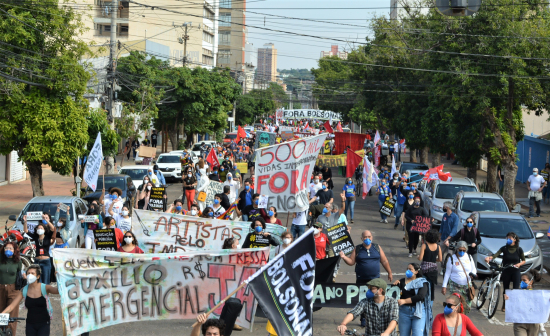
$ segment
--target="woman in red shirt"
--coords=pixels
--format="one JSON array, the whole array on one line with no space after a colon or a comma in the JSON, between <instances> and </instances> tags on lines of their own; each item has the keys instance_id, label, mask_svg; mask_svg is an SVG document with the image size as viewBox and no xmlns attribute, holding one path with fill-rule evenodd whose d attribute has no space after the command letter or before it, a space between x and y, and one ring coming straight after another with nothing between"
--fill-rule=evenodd
<instances>
[{"instance_id":1,"label":"woman in red shirt","mask_svg":"<svg viewBox=\"0 0 550 336\"><path fill-rule=\"evenodd\" d=\"M138 245L137 239L136 239L134 234L130 231L127 231L124 235L124 239L122 243L122 246L118 248L118 252L134 253L143 254L144 252Z\"/></svg>"},{"instance_id":2,"label":"woman in red shirt","mask_svg":"<svg viewBox=\"0 0 550 336\"><path fill-rule=\"evenodd\" d=\"M318 222L317 221L314 225L314 234L316 253L316 259L322 259L326 258L326 251L328 244L328 237L322 232L321 232L323 225L322 223Z\"/></svg>"},{"instance_id":3,"label":"woman in red shirt","mask_svg":"<svg viewBox=\"0 0 550 336\"><path fill-rule=\"evenodd\" d=\"M282 226L282 224L281 220L277 218L277 210L276 208L272 206L273 207L269 207L268 212L267 210L266 215L264 218L265 222L269 224L277 224Z\"/></svg>"},{"instance_id":4,"label":"woman in red shirt","mask_svg":"<svg viewBox=\"0 0 550 336\"><path fill-rule=\"evenodd\" d=\"M466 315L462 314L466 302L463 296L458 293L453 293L452 295L448 296L443 304L444 306L444 313L437 315L434 319L432 330L432 336L466 336L468 332L472 336L483 336L483 334L475 327L473 323ZM454 332L456 328L458 332Z\"/></svg>"}]
</instances>

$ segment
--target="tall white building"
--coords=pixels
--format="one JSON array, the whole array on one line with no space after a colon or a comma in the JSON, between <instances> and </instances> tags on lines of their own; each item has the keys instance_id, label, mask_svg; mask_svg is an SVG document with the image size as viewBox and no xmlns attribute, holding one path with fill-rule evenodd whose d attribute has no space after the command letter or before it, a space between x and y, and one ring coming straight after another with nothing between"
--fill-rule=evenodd
<instances>
[{"instance_id":1,"label":"tall white building","mask_svg":"<svg viewBox=\"0 0 550 336\"><path fill-rule=\"evenodd\" d=\"M414 12L418 11L422 14L427 14L429 11L429 7L433 5L427 1L417 0L390 0L390 19L394 20L402 18L405 15L407 15L407 10Z\"/></svg>"}]
</instances>

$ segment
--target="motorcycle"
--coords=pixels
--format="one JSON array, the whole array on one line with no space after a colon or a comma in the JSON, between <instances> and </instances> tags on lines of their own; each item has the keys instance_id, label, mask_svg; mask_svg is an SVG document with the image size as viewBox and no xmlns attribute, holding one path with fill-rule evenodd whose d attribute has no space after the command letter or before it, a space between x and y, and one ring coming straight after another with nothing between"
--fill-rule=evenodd
<instances>
[{"instance_id":1,"label":"motorcycle","mask_svg":"<svg viewBox=\"0 0 550 336\"><path fill-rule=\"evenodd\" d=\"M5 229L5 233L1 236L0 241L0 247L9 242L16 243L19 249L22 263L22 269L26 271L29 266L34 263L36 255L36 248L34 243L32 239L25 233L23 233L18 230L13 229L13 226L8 228L6 220Z\"/></svg>"}]
</instances>

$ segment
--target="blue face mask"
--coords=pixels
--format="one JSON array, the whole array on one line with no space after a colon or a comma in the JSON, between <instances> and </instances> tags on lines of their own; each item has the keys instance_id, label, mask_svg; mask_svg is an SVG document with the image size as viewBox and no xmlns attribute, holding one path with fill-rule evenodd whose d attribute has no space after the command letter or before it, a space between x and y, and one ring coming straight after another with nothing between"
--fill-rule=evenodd
<instances>
[{"instance_id":1,"label":"blue face mask","mask_svg":"<svg viewBox=\"0 0 550 336\"><path fill-rule=\"evenodd\" d=\"M150 171L147 173L150 175L152 175L152 172Z\"/></svg>"},{"instance_id":2,"label":"blue face mask","mask_svg":"<svg viewBox=\"0 0 550 336\"><path fill-rule=\"evenodd\" d=\"M520 288L522 289L526 289L528 288L528 284L527 283L522 281L520 284ZM8 252L7 250L6 252ZM10 250L9 252L11 252Z\"/></svg>"},{"instance_id":3,"label":"blue face mask","mask_svg":"<svg viewBox=\"0 0 550 336\"><path fill-rule=\"evenodd\" d=\"M324 214L326 214L328 211L327 207L326 209L325 207L322 212Z\"/></svg>"},{"instance_id":4,"label":"blue face mask","mask_svg":"<svg viewBox=\"0 0 550 336\"><path fill-rule=\"evenodd\" d=\"M111 195L111 199L114 200L115 200L119 197L116 195Z\"/></svg>"},{"instance_id":5,"label":"blue face mask","mask_svg":"<svg viewBox=\"0 0 550 336\"><path fill-rule=\"evenodd\" d=\"M219 172L215 171L212 173L216 174Z\"/></svg>"},{"instance_id":6,"label":"blue face mask","mask_svg":"<svg viewBox=\"0 0 550 336\"><path fill-rule=\"evenodd\" d=\"M209 212L208 215L211 217L213 217L214 213L213 215L213 212Z\"/></svg>"},{"instance_id":7,"label":"blue face mask","mask_svg":"<svg viewBox=\"0 0 550 336\"><path fill-rule=\"evenodd\" d=\"M322 189L326 189L326 186L324 185L323 184Z\"/></svg>"},{"instance_id":8,"label":"blue face mask","mask_svg":"<svg viewBox=\"0 0 550 336\"><path fill-rule=\"evenodd\" d=\"M270 216L270 217L274 215L274 212L272 211L268 211L268 216Z\"/></svg>"},{"instance_id":9,"label":"blue face mask","mask_svg":"<svg viewBox=\"0 0 550 336\"><path fill-rule=\"evenodd\" d=\"M371 290L372 289L368 289L368 291L366 293L366 298L368 299L372 299L376 296L375 295Z\"/></svg>"},{"instance_id":10,"label":"blue face mask","mask_svg":"<svg viewBox=\"0 0 550 336\"><path fill-rule=\"evenodd\" d=\"M222 168L219 170L223 172L224 170L224 168Z\"/></svg>"},{"instance_id":11,"label":"blue face mask","mask_svg":"<svg viewBox=\"0 0 550 336\"><path fill-rule=\"evenodd\" d=\"M364 243L364 244L368 246L371 245L372 241L371 239L367 238L363 241Z\"/></svg>"},{"instance_id":12,"label":"blue face mask","mask_svg":"<svg viewBox=\"0 0 550 336\"><path fill-rule=\"evenodd\" d=\"M154 170L155 175L157 172L158 174L158 170Z\"/></svg>"},{"instance_id":13,"label":"blue face mask","mask_svg":"<svg viewBox=\"0 0 550 336\"><path fill-rule=\"evenodd\" d=\"M247 190L251 189L250 188L250 186L246 185L245 188Z\"/></svg>"},{"instance_id":14,"label":"blue face mask","mask_svg":"<svg viewBox=\"0 0 550 336\"><path fill-rule=\"evenodd\" d=\"M47 225L48 222L44 219L42 219L42 223L46 225Z\"/></svg>"},{"instance_id":15,"label":"blue face mask","mask_svg":"<svg viewBox=\"0 0 550 336\"><path fill-rule=\"evenodd\" d=\"M233 178L230 176L228 176L228 179L231 180Z\"/></svg>"},{"instance_id":16,"label":"blue face mask","mask_svg":"<svg viewBox=\"0 0 550 336\"><path fill-rule=\"evenodd\" d=\"M219 200L217 199L215 199L214 202L214 204L219 204Z\"/></svg>"},{"instance_id":17,"label":"blue face mask","mask_svg":"<svg viewBox=\"0 0 550 336\"><path fill-rule=\"evenodd\" d=\"M444 309L444 314L447 315L451 314L453 311L453 309L449 307L445 306Z\"/></svg>"},{"instance_id":18,"label":"blue face mask","mask_svg":"<svg viewBox=\"0 0 550 336\"><path fill-rule=\"evenodd\" d=\"M233 166L233 169L236 170L237 168L237 166Z\"/></svg>"},{"instance_id":19,"label":"blue face mask","mask_svg":"<svg viewBox=\"0 0 550 336\"><path fill-rule=\"evenodd\" d=\"M387 182L384 182L380 183L384 186L386 183Z\"/></svg>"},{"instance_id":20,"label":"blue face mask","mask_svg":"<svg viewBox=\"0 0 550 336\"><path fill-rule=\"evenodd\" d=\"M463 257L465 255L465 251L459 251L458 253L459 257Z\"/></svg>"},{"instance_id":21,"label":"blue face mask","mask_svg":"<svg viewBox=\"0 0 550 336\"><path fill-rule=\"evenodd\" d=\"M182 206L176 206L176 209L178 212L182 210Z\"/></svg>"},{"instance_id":22,"label":"blue face mask","mask_svg":"<svg viewBox=\"0 0 550 336\"><path fill-rule=\"evenodd\" d=\"M412 199L414 198L414 195L408 195L410 196L407 198Z\"/></svg>"},{"instance_id":23,"label":"blue face mask","mask_svg":"<svg viewBox=\"0 0 550 336\"><path fill-rule=\"evenodd\" d=\"M262 226L257 226L259 227L255 227L255 231L258 233L261 233L263 229Z\"/></svg>"},{"instance_id":24,"label":"blue face mask","mask_svg":"<svg viewBox=\"0 0 550 336\"><path fill-rule=\"evenodd\" d=\"M507 239L507 245L512 245L513 244L513 240L511 239Z\"/></svg>"},{"instance_id":25,"label":"blue face mask","mask_svg":"<svg viewBox=\"0 0 550 336\"><path fill-rule=\"evenodd\" d=\"M5 250L5 253L6 257L10 258L11 257L12 257L14 253L12 252L14 251L9 250ZM523 285L523 282L522 283Z\"/></svg>"},{"instance_id":26,"label":"blue face mask","mask_svg":"<svg viewBox=\"0 0 550 336\"><path fill-rule=\"evenodd\" d=\"M471 222L467 222L467 226L468 228L472 228L473 227L473 223Z\"/></svg>"},{"instance_id":27,"label":"blue face mask","mask_svg":"<svg viewBox=\"0 0 550 336\"><path fill-rule=\"evenodd\" d=\"M412 278L414 274L413 273L411 270L407 270L405 274L406 277L408 278Z\"/></svg>"},{"instance_id":28,"label":"blue face mask","mask_svg":"<svg viewBox=\"0 0 550 336\"><path fill-rule=\"evenodd\" d=\"M349 180L351 181L348 181L348 184L351 184L349 185L353 184L353 181Z\"/></svg>"},{"instance_id":29,"label":"blue face mask","mask_svg":"<svg viewBox=\"0 0 550 336\"><path fill-rule=\"evenodd\" d=\"M410 187L412 188L410 189L415 190L415 187L413 186Z\"/></svg>"}]
</instances>

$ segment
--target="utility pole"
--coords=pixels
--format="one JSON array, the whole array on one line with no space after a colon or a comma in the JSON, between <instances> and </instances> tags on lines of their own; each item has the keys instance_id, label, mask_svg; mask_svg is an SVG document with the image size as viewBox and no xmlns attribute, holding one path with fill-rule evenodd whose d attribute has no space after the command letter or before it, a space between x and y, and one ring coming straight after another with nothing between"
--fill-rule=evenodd
<instances>
[{"instance_id":1,"label":"utility pole","mask_svg":"<svg viewBox=\"0 0 550 336\"><path fill-rule=\"evenodd\" d=\"M185 66L187 62L187 54L186 50L187 46L187 41L189 40L188 29L188 24L186 23L183 25L185 26L185 30L183 38L184 42L184 51L183 62L183 66Z\"/></svg>"},{"instance_id":2,"label":"utility pole","mask_svg":"<svg viewBox=\"0 0 550 336\"><path fill-rule=\"evenodd\" d=\"M117 29L117 22L118 0L113 0L111 3L111 21L110 44L110 56L109 69L108 80L110 84L108 88L109 99L108 100L108 120L110 128L114 130L114 115L113 111L114 107L115 91L115 85L116 79L115 75L116 65L116 49L117 45L116 41ZM105 158L106 166L106 174L114 174L114 157L109 156Z\"/></svg>"}]
</instances>

